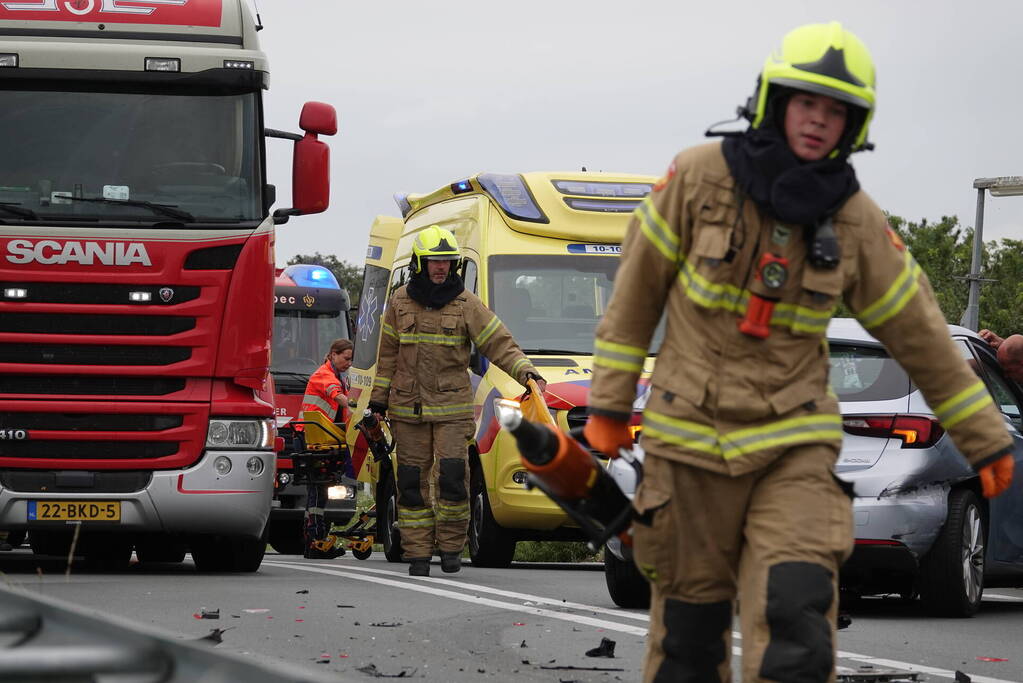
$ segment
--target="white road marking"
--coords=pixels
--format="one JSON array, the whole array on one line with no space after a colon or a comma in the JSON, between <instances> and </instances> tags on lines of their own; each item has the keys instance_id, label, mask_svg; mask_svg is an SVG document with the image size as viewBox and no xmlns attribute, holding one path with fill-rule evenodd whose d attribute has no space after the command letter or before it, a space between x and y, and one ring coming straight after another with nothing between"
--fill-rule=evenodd
<instances>
[{"instance_id":1,"label":"white road marking","mask_svg":"<svg viewBox=\"0 0 1023 683\"><path fill-rule=\"evenodd\" d=\"M1023 602L1023 596L1019 596L1007 595L984 592L982 598L984 600L989 600L1012 602Z\"/></svg>"},{"instance_id":2,"label":"white road marking","mask_svg":"<svg viewBox=\"0 0 1023 683\"><path fill-rule=\"evenodd\" d=\"M483 597L463 594L426 585L414 580L398 581L351 571L346 568L315 566L263 560L263 564L302 571L332 575L355 579L462 601L477 604L585 625L644 637L647 632L646 628L578 615L565 613L519 604L504 602ZM397 574L392 572L384 573Z\"/></svg>"},{"instance_id":3,"label":"white road marking","mask_svg":"<svg viewBox=\"0 0 1023 683\"><path fill-rule=\"evenodd\" d=\"M436 583L469 590L476 590L506 597L635 619L640 618L638 614L577 603L570 603L540 596L512 592L481 585L452 580L429 577L407 578L397 572L363 567L328 565L312 565L305 563L264 560L263 564L288 569L346 577L393 587L514 611L640 636L647 636L646 628L514 603L510 603L433 587L423 583ZM876 666L921 673L954 680L957 674L953 671L844 651L837 651L837 658ZM974 683L1019 683L1013 681L966 673ZM366 574L380 574L403 578L401 581ZM741 646L732 646L733 655L741 656ZM733 639L741 640L741 633L733 632ZM1010 596L998 596L1006 600Z\"/></svg>"}]
</instances>

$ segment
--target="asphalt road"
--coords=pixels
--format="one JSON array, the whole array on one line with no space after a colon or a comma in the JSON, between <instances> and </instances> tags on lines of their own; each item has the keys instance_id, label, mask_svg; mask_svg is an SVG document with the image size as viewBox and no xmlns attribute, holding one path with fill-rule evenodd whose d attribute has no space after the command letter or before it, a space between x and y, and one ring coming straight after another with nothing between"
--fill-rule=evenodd
<instances>
[{"instance_id":1,"label":"asphalt road","mask_svg":"<svg viewBox=\"0 0 1023 683\"><path fill-rule=\"evenodd\" d=\"M120 574L88 574L55 560L41 560L25 549L0 554L0 569L8 582L86 607L156 626L186 638L199 638L215 628L227 629L219 647L254 658L284 661L349 681L398 676L435 681L639 681L647 620L645 612L617 608L608 597L600 565L517 565L505 570L466 568L457 575L445 575L435 563L430 578L409 578L403 565L388 564L379 553L362 562L348 556L330 561L308 561L297 557L268 554L259 573L225 575L197 574L189 561L179 565L135 566ZM849 671L863 665L919 672L920 681L951 681L960 669L976 683L1023 681L1023 591L1012 589L987 590L980 616L964 620L935 619L925 615L919 605L880 599L863 600L852 614L853 624L839 634L840 666ZM589 658L584 653L600 645L602 637L615 641L614 658ZM219 610L219 620L200 619L203 610ZM735 654L740 655L741 639L735 639Z\"/></svg>"}]
</instances>

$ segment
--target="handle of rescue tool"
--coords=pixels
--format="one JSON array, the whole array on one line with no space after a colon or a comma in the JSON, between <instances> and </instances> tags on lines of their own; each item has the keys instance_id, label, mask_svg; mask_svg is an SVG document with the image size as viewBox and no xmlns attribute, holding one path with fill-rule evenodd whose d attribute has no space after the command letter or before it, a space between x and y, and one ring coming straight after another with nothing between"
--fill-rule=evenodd
<instances>
[{"instance_id":1,"label":"handle of rescue tool","mask_svg":"<svg viewBox=\"0 0 1023 683\"><path fill-rule=\"evenodd\" d=\"M767 338L770 333L769 324L778 298L751 292L750 300L744 317L739 321L739 330L744 334L761 339ZM764 252L757 267L756 279L767 291L778 290L783 286L788 277L788 262L787 258Z\"/></svg>"}]
</instances>

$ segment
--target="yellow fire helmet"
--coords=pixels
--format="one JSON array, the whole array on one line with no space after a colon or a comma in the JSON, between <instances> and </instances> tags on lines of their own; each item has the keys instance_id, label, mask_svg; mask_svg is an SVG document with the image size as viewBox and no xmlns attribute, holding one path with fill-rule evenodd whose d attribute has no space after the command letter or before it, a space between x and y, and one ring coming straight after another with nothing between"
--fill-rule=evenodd
<instances>
[{"instance_id":1,"label":"yellow fire helmet","mask_svg":"<svg viewBox=\"0 0 1023 683\"><path fill-rule=\"evenodd\" d=\"M865 44L852 33L844 29L838 21L825 24L811 24L794 29L783 38L781 49L768 56L758 80L757 90L747 107L747 112L752 118L752 128L758 128L765 119L771 86L782 86L829 96L864 110L862 121L851 142L850 151L857 151L866 147L869 124L875 108L875 71L873 61Z\"/></svg>"},{"instance_id":2,"label":"yellow fire helmet","mask_svg":"<svg viewBox=\"0 0 1023 683\"><path fill-rule=\"evenodd\" d=\"M411 268L414 273L420 272L423 268L422 259L448 260L456 261L452 270L457 269L457 262L461 258L458 244L452 232L437 225L431 225L420 232L413 243L412 251Z\"/></svg>"}]
</instances>

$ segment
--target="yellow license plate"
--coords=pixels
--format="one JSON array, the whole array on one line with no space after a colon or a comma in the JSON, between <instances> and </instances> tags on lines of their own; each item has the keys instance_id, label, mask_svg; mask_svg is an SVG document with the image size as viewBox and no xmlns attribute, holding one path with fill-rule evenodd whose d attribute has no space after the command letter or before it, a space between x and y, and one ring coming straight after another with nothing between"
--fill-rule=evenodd
<instances>
[{"instance_id":1,"label":"yellow license plate","mask_svg":"<svg viewBox=\"0 0 1023 683\"><path fill-rule=\"evenodd\" d=\"M80 521L119 522L121 518L121 501L33 501L28 501L27 521Z\"/></svg>"}]
</instances>

